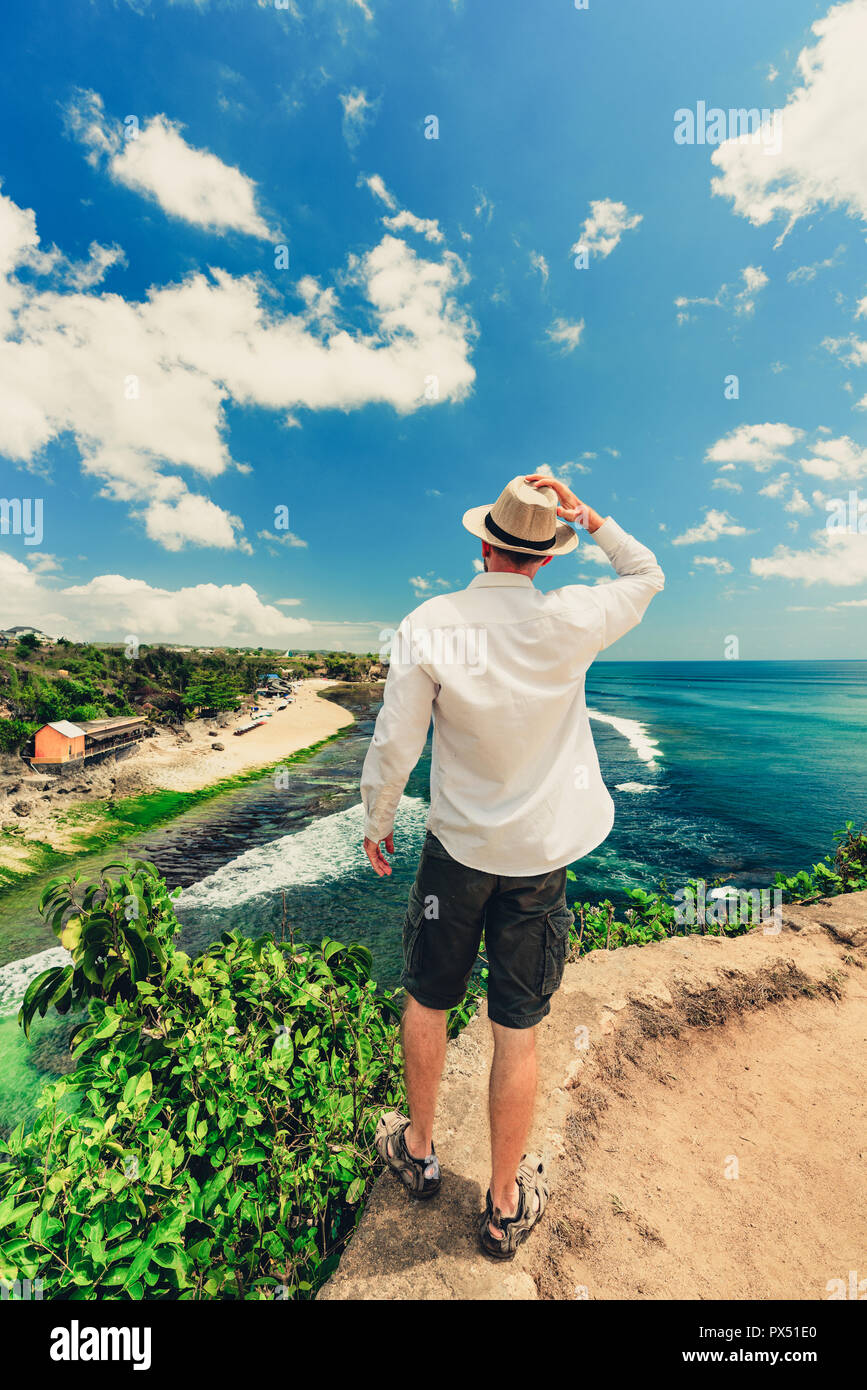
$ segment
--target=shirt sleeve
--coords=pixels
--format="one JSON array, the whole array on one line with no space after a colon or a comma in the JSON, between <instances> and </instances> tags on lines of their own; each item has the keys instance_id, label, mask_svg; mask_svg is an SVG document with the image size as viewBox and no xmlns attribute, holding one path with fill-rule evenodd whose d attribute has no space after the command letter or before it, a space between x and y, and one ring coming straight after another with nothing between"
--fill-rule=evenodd
<instances>
[{"instance_id":1,"label":"shirt sleeve","mask_svg":"<svg viewBox=\"0 0 867 1390\"><path fill-rule=\"evenodd\" d=\"M400 626L393 642L388 674L384 689L384 702L376 721L373 736L366 755L361 774L361 798L365 813L364 836L378 843L393 831L395 813L409 776L424 748L432 715L432 706L439 688L422 666L414 649L412 622L408 617Z\"/></svg>"},{"instance_id":2,"label":"shirt sleeve","mask_svg":"<svg viewBox=\"0 0 867 1390\"><path fill-rule=\"evenodd\" d=\"M611 645L640 622L653 596L664 588L664 574L652 552L619 526L612 518L608 517L591 537L608 556L619 577L608 583L595 586L590 591L602 610L602 634L601 649Z\"/></svg>"}]
</instances>

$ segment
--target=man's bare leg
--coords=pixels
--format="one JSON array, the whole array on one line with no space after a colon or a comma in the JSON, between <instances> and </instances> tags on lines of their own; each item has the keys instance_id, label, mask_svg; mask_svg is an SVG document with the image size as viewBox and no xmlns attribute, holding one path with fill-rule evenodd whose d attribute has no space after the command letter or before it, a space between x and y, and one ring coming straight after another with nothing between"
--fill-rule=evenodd
<instances>
[{"instance_id":1,"label":"man's bare leg","mask_svg":"<svg viewBox=\"0 0 867 1390\"><path fill-rule=\"evenodd\" d=\"M446 1011L426 1008L408 994L402 1022L402 1037L405 1079L411 1122L403 1136L408 1150L413 1157L422 1158L431 1154L434 1117L438 1088L444 1063L446 1044Z\"/></svg>"},{"instance_id":2,"label":"man's bare leg","mask_svg":"<svg viewBox=\"0 0 867 1390\"><path fill-rule=\"evenodd\" d=\"M516 1179L517 1170L524 1153L533 1115L537 1076L534 1028L517 1029L505 1027L493 1022L494 1054L490 1075L489 1094L492 1164L490 1189L493 1206L500 1209L504 1216L513 1216L517 1213L519 1194ZM494 1238L501 1238L502 1230L491 1223L489 1228Z\"/></svg>"}]
</instances>

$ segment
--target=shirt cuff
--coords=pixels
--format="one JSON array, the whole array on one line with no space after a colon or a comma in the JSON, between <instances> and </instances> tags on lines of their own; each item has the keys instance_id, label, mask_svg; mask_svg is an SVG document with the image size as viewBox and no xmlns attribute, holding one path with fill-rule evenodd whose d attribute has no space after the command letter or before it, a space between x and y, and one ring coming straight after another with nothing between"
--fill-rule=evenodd
<instances>
[{"instance_id":1,"label":"shirt cuff","mask_svg":"<svg viewBox=\"0 0 867 1390\"><path fill-rule=\"evenodd\" d=\"M387 829L383 829L371 820L366 818L364 822L364 827L363 832L364 838L368 839L378 844L387 838L393 831L393 824Z\"/></svg>"},{"instance_id":2,"label":"shirt cuff","mask_svg":"<svg viewBox=\"0 0 867 1390\"><path fill-rule=\"evenodd\" d=\"M622 542L627 537L627 533L609 515L592 535L592 539L597 543L610 558L611 554Z\"/></svg>"}]
</instances>

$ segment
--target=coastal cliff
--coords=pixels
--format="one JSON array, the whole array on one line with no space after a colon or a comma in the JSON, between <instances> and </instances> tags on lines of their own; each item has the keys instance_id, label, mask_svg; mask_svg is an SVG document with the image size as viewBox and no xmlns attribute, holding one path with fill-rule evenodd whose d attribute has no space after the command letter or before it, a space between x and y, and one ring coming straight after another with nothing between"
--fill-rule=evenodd
<instances>
[{"instance_id":1,"label":"coastal cliff","mask_svg":"<svg viewBox=\"0 0 867 1390\"><path fill-rule=\"evenodd\" d=\"M530 1146L546 1160L553 1194L543 1222L512 1263L495 1265L479 1253L474 1230L488 1180L487 1079L492 1043L484 1008L449 1046L434 1135L444 1174L443 1190L432 1204L412 1204L389 1173L381 1175L339 1268L317 1296L324 1300L699 1298L825 1298L863 1251L863 1131L858 1133L867 1073L867 890L784 909L781 933L676 937L644 946L594 952L569 965L549 1016L538 1028L539 1096Z\"/></svg>"}]
</instances>

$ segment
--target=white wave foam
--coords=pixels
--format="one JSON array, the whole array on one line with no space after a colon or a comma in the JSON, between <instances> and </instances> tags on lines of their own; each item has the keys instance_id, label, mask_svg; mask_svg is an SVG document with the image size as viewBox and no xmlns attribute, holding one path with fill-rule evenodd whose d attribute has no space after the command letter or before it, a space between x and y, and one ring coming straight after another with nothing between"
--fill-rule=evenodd
<instances>
[{"instance_id":1,"label":"white wave foam","mask_svg":"<svg viewBox=\"0 0 867 1390\"><path fill-rule=\"evenodd\" d=\"M619 784L615 784L615 789L622 792L636 793L636 794L652 792L658 789L657 785L649 784L644 784L637 782L627 782Z\"/></svg>"},{"instance_id":2,"label":"white wave foam","mask_svg":"<svg viewBox=\"0 0 867 1390\"><path fill-rule=\"evenodd\" d=\"M658 741L652 737L646 727L636 720L612 716L588 708L589 718L608 724L626 739L640 760L646 763L651 768L656 768L658 759L663 756L659 748Z\"/></svg>"},{"instance_id":3,"label":"white wave foam","mask_svg":"<svg viewBox=\"0 0 867 1390\"><path fill-rule=\"evenodd\" d=\"M34 978L47 969L69 964L73 957L63 948L58 946L24 958L17 959L0 968L0 1016L16 1012L19 1007L29 985Z\"/></svg>"},{"instance_id":4,"label":"white wave foam","mask_svg":"<svg viewBox=\"0 0 867 1390\"><path fill-rule=\"evenodd\" d=\"M185 907L229 908L258 896L272 894L288 887L333 881L370 867L362 845L364 814L361 802L342 811L316 820L299 832L287 835L245 853L185 890L176 901L176 908L181 914ZM397 809L395 833L398 837L419 838L423 832L429 810L428 803L418 798L403 797Z\"/></svg>"}]
</instances>

